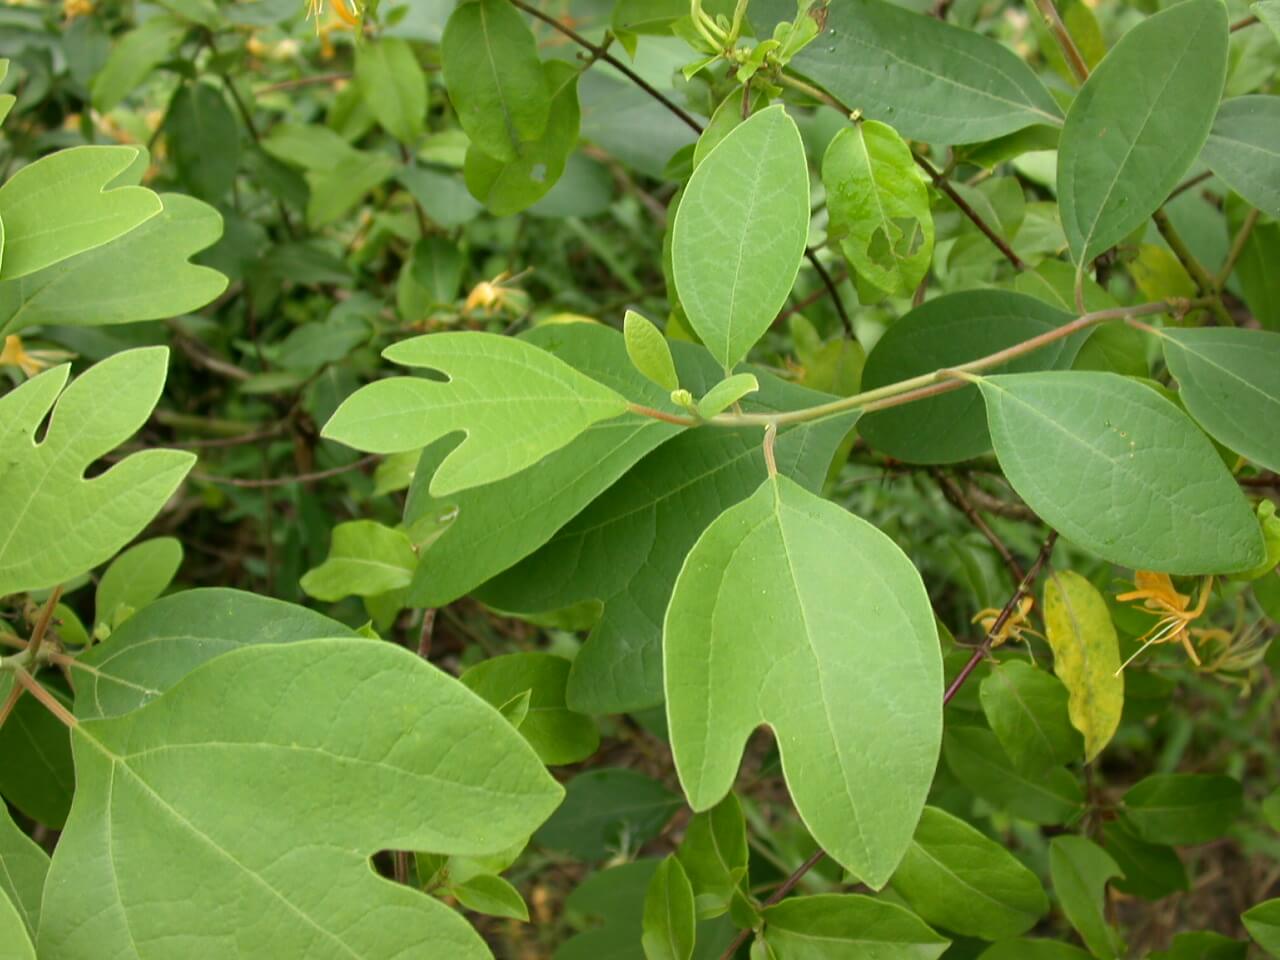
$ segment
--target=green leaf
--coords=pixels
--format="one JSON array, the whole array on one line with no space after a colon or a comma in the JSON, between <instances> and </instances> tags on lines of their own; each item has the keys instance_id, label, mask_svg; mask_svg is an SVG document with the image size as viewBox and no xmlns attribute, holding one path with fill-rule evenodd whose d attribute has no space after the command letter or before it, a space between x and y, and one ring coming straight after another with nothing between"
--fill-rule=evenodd
<instances>
[{"instance_id":1,"label":"green leaf","mask_svg":"<svg viewBox=\"0 0 1280 960\"><path fill-rule=\"evenodd\" d=\"M1081 738L1068 720L1068 693L1063 684L1045 671L1019 660L995 664L980 685L981 705L990 725L1012 763L1026 774L1035 775L1077 759L1081 751Z\"/></svg>"},{"instance_id":2,"label":"green leaf","mask_svg":"<svg viewBox=\"0 0 1280 960\"><path fill-rule=\"evenodd\" d=\"M903 295L912 292L927 272L933 254L934 228L926 186L908 146L891 126L874 121L865 121L839 131L832 140L822 159L822 178L826 190L829 219L828 234L860 277L888 295Z\"/></svg>"},{"instance_id":3,"label":"green leaf","mask_svg":"<svg viewBox=\"0 0 1280 960\"><path fill-rule=\"evenodd\" d=\"M712 387L697 403L698 415L705 419L710 419L738 402L744 397L759 390L759 381L753 374L743 373L729 376Z\"/></svg>"},{"instance_id":4,"label":"green leaf","mask_svg":"<svg viewBox=\"0 0 1280 960\"><path fill-rule=\"evenodd\" d=\"M113 629L135 612L158 598L170 584L177 573L183 558L183 547L178 539L171 537L160 537L141 542L118 556L103 573L95 594L95 625Z\"/></svg>"},{"instance_id":5,"label":"green leaf","mask_svg":"<svg viewBox=\"0 0 1280 960\"><path fill-rule=\"evenodd\" d=\"M679 389L679 382L669 344L655 325L641 314L627 309L624 319L624 337L628 356L635 368L649 380L666 390Z\"/></svg>"},{"instance_id":6,"label":"green leaf","mask_svg":"<svg viewBox=\"0 0 1280 960\"><path fill-rule=\"evenodd\" d=\"M191 590L165 597L147 605L108 638L77 657L72 668L76 691L75 714L82 719L121 716L144 706L202 664L226 652L248 645L288 643L308 639L356 636L349 628L316 612L284 602L230 589L211 588Z\"/></svg>"},{"instance_id":7,"label":"green leaf","mask_svg":"<svg viewBox=\"0 0 1280 960\"><path fill-rule=\"evenodd\" d=\"M1180 399L1197 422L1217 440L1263 467L1280 472L1280 333L1236 328L1162 329L1161 338L1168 367L1178 382Z\"/></svg>"},{"instance_id":8,"label":"green leaf","mask_svg":"<svg viewBox=\"0 0 1280 960\"><path fill-rule=\"evenodd\" d=\"M1249 7L1263 24L1267 26L1277 39L1280 39L1280 0L1258 0Z\"/></svg>"},{"instance_id":9,"label":"green leaf","mask_svg":"<svg viewBox=\"0 0 1280 960\"><path fill-rule=\"evenodd\" d=\"M165 380L168 350L156 347L121 352L92 367L63 390L69 375L68 364L49 370L0 398L0 447L10 454L0 465L0 500L13 511L0 540L0 596L51 587L89 570L111 557L145 527L177 488L196 459L191 453L167 450L147 450L129 455L98 476L86 481L83 474L91 464L136 433L157 403ZM53 408L52 420L41 442L35 442L36 430Z\"/></svg>"},{"instance_id":10,"label":"green leaf","mask_svg":"<svg viewBox=\"0 0 1280 960\"><path fill-rule=\"evenodd\" d=\"M1243 801L1242 788L1238 781L1226 776L1202 774L1155 774L1145 778L1127 791L1122 799L1124 816L1140 837L1148 842L1187 845L1205 843L1224 835L1241 812Z\"/></svg>"},{"instance_id":11,"label":"green leaf","mask_svg":"<svg viewBox=\"0 0 1280 960\"><path fill-rule=\"evenodd\" d=\"M502 609L529 612L553 610L592 600L604 603L603 615L575 660L568 689L568 702L576 709L592 713L618 713L662 703L662 621L674 584L689 551L700 534L723 510L754 493L766 471L759 429L714 429L686 430L649 455L541 549L480 590L479 598ZM836 449L856 417L850 416L784 428L777 437L774 451L779 472L812 491L820 489ZM748 410L794 409L830 398L761 376L762 390L743 403ZM692 371L682 366L681 379L696 390L707 369Z\"/></svg>"},{"instance_id":12,"label":"green leaf","mask_svg":"<svg viewBox=\"0 0 1280 960\"><path fill-rule=\"evenodd\" d=\"M1262 538L1248 504L1207 438L1175 406L1147 385L1113 374L1089 372L989 376L980 382L995 452L1010 484L1035 512L1068 539L1111 562L1138 569L1183 574L1238 571L1256 565L1263 557Z\"/></svg>"},{"instance_id":13,"label":"green leaf","mask_svg":"<svg viewBox=\"0 0 1280 960\"><path fill-rule=\"evenodd\" d=\"M1058 155L1057 188L1062 220L1073 258L1082 266L1124 238L1161 206L1199 154L1209 134L1224 86L1228 47L1228 19L1225 5L1219 0L1186 0L1147 18L1124 34L1094 70L1071 104L1062 133Z\"/></svg>"},{"instance_id":14,"label":"green leaf","mask_svg":"<svg viewBox=\"0 0 1280 960\"><path fill-rule=\"evenodd\" d=\"M1271 217L1280 217L1280 185L1277 181L1277 173L1280 168L1280 96L1251 95L1231 99L1221 103L1201 156L1217 176L1246 200Z\"/></svg>"},{"instance_id":15,"label":"green leaf","mask_svg":"<svg viewBox=\"0 0 1280 960\"><path fill-rule=\"evenodd\" d=\"M809 181L803 144L794 122L781 105L761 111L735 128L707 156L694 172L682 195L673 226L672 251L676 290L692 327L726 370L732 369L768 329L790 293L805 250L809 221Z\"/></svg>"},{"instance_id":16,"label":"green leaf","mask_svg":"<svg viewBox=\"0 0 1280 960\"><path fill-rule=\"evenodd\" d=\"M339 524L333 528L330 552L325 562L301 577L300 586L308 595L325 602L333 602L348 596L371 597L408 587L417 563L417 555L408 536L403 532L369 520L359 520Z\"/></svg>"},{"instance_id":17,"label":"green leaf","mask_svg":"<svg viewBox=\"0 0 1280 960\"><path fill-rule=\"evenodd\" d=\"M793 67L866 116L893 125L905 138L943 144L971 143L989 140L1034 124L1061 124L1061 113L1054 100L1031 69L1012 51L979 33L911 12L883 0L842 0L827 7L825 30L792 61Z\"/></svg>"},{"instance_id":18,"label":"green leaf","mask_svg":"<svg viewBox=\"0 0 1280 960\"><path fill-rule=\"evenodd\" d=\"M944 755L948 768L965 787L986 801L1015 816L1038 824L1053 825L1070 822L1084 810L1084 797L1078 781L1065 768L1056 768L1041 776L1029 777L1019 772L1007 758L994 734L982 727L956 726L947 730L944 740Z\"/></svg>"},{"instance_id":19,"label":"green leaf","mask_svg":"<svg viewBox=\"0 0 1280 960\"><path fill-rule=\"evenodd\" d=\"M13 281L0 281L0 336L39 326L96 326L165 318L194 311L212 301L227 288L228 279L215 269L190 263L189 258L216 242L223 234L223 219L216 209L193 198L177 194L161 194L161 212L116 240Z\"/></svg>"},{"instance_id":20,"label":"green leaf","mask_svg":"<svg viewBox=\"0 0 1280 960\"><path fill-rule=\"evenodd\" d=\"M1101 960L1115 960L1123 954L1124 945L1118 933L1106 921L1105 890L1108 880L1121 876L1120 869L1107 853L1091 841L1081 836L1064 835L1050 840L1050 869L1052 882L1063 911L1071 924L1080 934L1092 954Z\"/></svg>"},{"instance_id":21,"label":"green leaf","mask_svg":"<svg viewBox=\"0 0 1280 960\"><path fill-rule=\"evenodd\" d=\"M533 753L496 711L419 657L401 648L359 640L314 640L238 650L203 665L156 701L124 717L80 722L73 732L77 771L77 798L50 869L38 941L40 954L75 960L136 953L135 943L181 940L184 958L220 958L250 930L270 928L271 949L285 956L405 956L426 942L450 957L481 958L490 955L474 931L442 903L376 877L367 860L386 847L472 855L496 852L522 839L555 807L563 794Z\"/></svg>"},{"instance_id":22,"label":"green leaf","mask_svg":"<svg viewBox=\"0 0 1280 960\"><path fill-rule=\"evenodd\" d=\"M730 793L717 805L692 817L676 853L691 883L699 916L712 917L721 915L728 911L735 898L747 896L749 852L745 820L741 804L735 794Z\"/></svg>"},{"instance_id":23,"label":"green leaf","mask_svg":"<svg viewBox=\"0 0 1280 960\"><path fill-rule=\"evenodd\" d=\"M41 901L49 864L49 856L15 825L5 805L0 804L0 894L9 900L19 918L19 923L30 937L34 937L39 925ZM1 936L0 943L10 942Z\"/></svg>"},{"instance_id":24,"label":"green leaf","mask_svg":"<svg viewBox=\"0 0 1280 960\"><path fill-rule=\"evenodd\" d=\"M1168 950L1155 952L1149 955L1147 960L1245 960L1250 946L1246 942L1235 940L1217 933L1204 931L1179 933L1175 935Z\"/></svg>"},{"instance_id":25,"label":"green leaf","mask_svg":"<svg viewBox=\"0 0 1280 960\"><path fill-rule=\"evenodd\" d=\"M154 69L172 55L187 33L190 25L177 18L163 14L150 17L134 30L127 32L113 48L107 61L94 76L90 90L93 108L102 113L110 111L143 82Z\"/></svg>"},{"instance_id":26,"label":"green leaf","mask_svg":"<svg viewBox=\"0 0 1280 960\"><path fill-rule=\"evenodd\" d=\"M195 195L211 202L220 201L231 188L237 172L240 156L240 135L238 123L222 92L209 84L197 82L181 86L170 103L164 124L167 144L182 181Z\"/></svg>"},{"instance_id":27,"label":"green leaf","mask_svg":"<svg viewBox=\"0 0 1280 960\"><path fill-rule=\"evenodd\" d=\"M567 852L580 861L598 861L620 851L633 851L655 836L680 807L680 799L660 783L632 770L621 768L599 768L580 774L569 781L565 801L534 835L535 841L544 847Z\"/></svg>"},{"instance_id":28,"label":"green leaf","mask_svg":"<svg viewBox=\"0 0 1280 960\"><path fill-rule=\"evenodd\" d=\"M1260 903L1244 913L1241 918L1252 939L1256 942L1272 957L1280 957L1280 897Z\"/></svg>"},{"instance_id":29,"label":"green leaf","mask_svg":"<svg viewBox=\"0 0 1280 960\"><path fill-rule=\"evenodd\" d=\"M0 731L0 754L5 760L0 766L0 793L13 807L39 823L56 830L63 827L70 808L75 786L70 740L66 727L53 716L47 708L29 696L24 696L15 706ZM61 702L68 703L69 699L55 689L50 692ZM8 692L0 682L0 696Z\"/></svg>"},{"instance_id":30,"label":"green leaf","mask_svg":"<svg viewBox=\"0 0 1280 960\"><path fill-rule=\"evenodd\" d=\"M1261 804L1262 813L1265 821L1273 830L1280 832L1280 787L1271 793Z\"/></svg>"},{"instance_id":31,"label":"green leaf","mask_svg":"<svg viewBox=\"0 0 1280 960\"><path fill-rule=\"evenodd\" d=\"M1054 671L1069 693L1068 709L1071 723L1085 738L1085 763L1092 762L1110 741L1120 722L1124 702L1124 686L1117 635L1106 601L1087 579L1071 570L1050 573L1044 588L1044 611L1047 639L1054 654Z\"/></svg>"},{"instance_id":32,"label":"green leaf","mask_svg":"<svg viewBox=\"0 0 1280 960\"><path fill-rule=\"evenodd\" d=\"M543 763L550 765L576 763L594 754L599 745L599 732L592 718L570 711L565 705L565 692L571 662L559 656L538 652L525 652L489 658L467 669L460 678L463 683L491 704L499 706L522 692L530 693L527 715L519 726L520 733L535 749Z\"/></svg>"},{"instance_id":33,"label":"green leaf","mask_svg":"<svg viewBox=\"0 0 1280 960\"><path fill-rule=\"evenodd\" d=\"M1079 948L1069 944L1045 940L1020 939L1015 941L1007 941L991 946L980 955L978 960L1090 960L1090 955Z\"/></svg>"},{"instance_id":34,"label":"green leaf","mask_svg":"<svg viewBox=\"0 0 1280 960\"><path fill-rule=\"evenodd\" d=\"M935 807L926 807L909 849L891 881L894 890L927 922L967 936L990 940L1013 937L1030 930L1049 909L1048 900L1037 876L1000 845L960 819Z\"/></svg>"},{"instance_id":35,"label":"green leaf","mask_svg":"<svg viewBox=\"0 0 1280 960\"><path fill-rule=\"evenodd\" d=\"M418 522L447 522L443 531L424 552L407 598L414 606L437 607L452 602L544 545L559 529L660 443L681 432L681 427L640 415L630 414L595 423L564 447L514 476L444 498L432 498L426 490L451 441L441 441L426 450L416 472L406 510L406 524L411 527ZM642 404L676 413L666 393L638 374L627 360L622 335L601 325L576 323L541 326L526 335L529 342L551 353L579 371ZM718 372L706 352L688 345L680 356L701 361L698 369Z\"/></svg>"},{"instance_id":36,"label":"green leaf","mask_svg":"<svg viewBox=\"0 0 1280 960\"><path fill-rule=\"evenodd\" d=\"M0 271L0 280L13 280L108 243L162 212L161 199L151 190L135 185L143 170L134 164L144 155L140 148L129 146L81 146L55 152L23 167L0 187L0 219L4 224L4 256Z\"/></svg>"},{"instance_id":37,"label":"green leaf","mask_svg":"<svg viewBox=\"0 0 1280 960\"><path fill-rule=\"evenodd\" d=\"M403 144L411 144L423 134L427 107L427 86L425 74L407 41L396 37L384 37L356 45L355 78L365 103L384 128Z\"/></svg>"},{"instance_id":38,"label":"green leaf","mask_svg":"<svg viewBox=\"0 0 1280 960\"><path fill-rule=\"evenodd\" d=\"M859 895L823 894L789 898L764 910L764 941L779 957L788 960L936 960L951 944L908 910L894 904Z\"/></svg>"},{"instance_id":39,"label":"green leaf","mask_svg":"<svg viewBox=\"0 0 1280 960\"><path fill-rule=\"evenodd\" d=\"M507 216L528 208L544 197L558 182L577 143L581 120L577 89L580 72L578 67L564 61L549 61L543 64L551 97L551 110L543 132L538 138L521 142L518 156L511 160L494 158L473 144L467 151L464 173L467 189L496 216Z\"/></svg>"},{"instance_id":40,"label":"green leaf","mask_svg":"<svg viewBox=\"0 0 1280 960\"><path fill-rule=\"evenodd\" d=\"M383 352L386 358L402 365L438 370L450 378L443 382L419 377L392 377L362 388L343 402L321 432L326 437L369 452L392 453L424 447L447 435L460 431L467 436L449 453L429 481L432 496L442 496L512 476L570 442L594 423L626 413L627 401L616 392L583 375L549 353L518 339L474 331L421 336L397 343Z\"/></svg>"},{"instance_id":41,"label":"green leaf","mask_svg":"<svg viewBox=\"0 0 1280 960\"><path fill-rule=\"evenodd\" d=\"M5 960L36 960L36 955L29 931L25 926L17 908L5 893L0 889L0 943L5 944Z\"/></svg>"},{"instance_id":42,"label":"green leaf","mask_svg":"<svg viewBox=\"0 0 1280 960\"><path fill-rule=\"evenodd\" d=\"M696 931L696 920L693 890L679 860L672 854L661 862L650 881L644 904L642 945L646 960L690 960L695 945Z\"/></svg>"},{"instance_id":43,"label":"green leaf","mask_svg":"<svg viewBox=\"0 0 1280 960\"><path fill-rule=\"evenodd\" d=\"M868 355L861 387L868 390L982 357L1071 322L1071 315L1029 295L995 290L975 290L945 294L912 310L891 325ZM970 459L989 451L992 441L974 388L968 386L944 395L864 415L859 424L859 433L874 447L895 458L914 463L949 463ZM1002 369L1011 372L1068 368L1085 337L1077 334L1016 359Z\"/></svg>"},{"instance_id":44,"label":"green leaf","mask_svg":"<svg viewBox=\"0 0 1280 960\"><path fill-rule=\"evenodd\" d=\"M1124 878L1115 881L1114 885L1117 890L1152 900L1157 900L1177 892L1190 890L1190 883L1186 869L1174 849L1168 846L1147 843L1136 835L1122 819L1104 824L1103 828L1104 846L1123 872Z\"/></svg>"},{"instance_id":45,"label":"green leaf","mask_svg":"<svg viewBox=\"0 0 1280 960\"><path fill-rule=\"evenodd\" d=\"M529 919L528 908L519 891L501 876L482 874L463 882L452 885L450 890L463 906L470 910L490 916L513 918L527 923Z\"/></svg>"},{"instance_id":46,"label":"green leaf","mask_svg":"<svg viewBox=\"0 0 1280 960\"><path fill-rule=\"evenodd\" d=\"M551 107L551 97L533 36L516 9L505 0L476 0L460 4L450 17L443 35L441 51L444 63L444 79L460 123L476 147L497 160L510 162L520 157L523 142L540 139L547 125Z\"/></svg>"},{"instance_id":47,"label":"green leaf","mask_svg":"<svg viewBox=\"0 0 1280 960\"><path fill-rule=\"evenodd\" d=\"M909 845L936 766L941 734L941 656L932 614L919 574L898 547L875 527L783 477L773 477L747 499L723 512L703 533L686 558L664 622L664 669L668 722L677 771L693 810L710 809L730 790L746 739L755 727L766 722L775 729L788 786L797 809L815 839L838 862L875 889L884 886ZM892 716L894 737L869 740L858 733L883 723Z\"/></svg>"}]
</instances>

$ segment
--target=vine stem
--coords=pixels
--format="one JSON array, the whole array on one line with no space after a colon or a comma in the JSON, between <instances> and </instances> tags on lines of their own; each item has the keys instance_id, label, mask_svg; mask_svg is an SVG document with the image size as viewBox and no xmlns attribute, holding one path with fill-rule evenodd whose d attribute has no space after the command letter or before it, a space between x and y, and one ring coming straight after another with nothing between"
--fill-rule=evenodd
<instances>
[{"instance_id":1,"label":"vine stem","mask_svg":"<svg viewBox=\"0 0 1280 960\"><path fill-rule=\"evenodd\" d=\"M1036 0L1036 4L1062 52L1073 74L1079 83L1084 83L1089 75L1089 69L1085 61L1052 0Z\"/></svg>"},{"instance_id":2,"label":"vine stem","mask_svg":"<svg viewBox=\"0 0 1280 960\"><path fill-rule=\"evenodd\" d=\"M945 498L964 514L969 521L988 541L996 551L1016 582L1020 582L1025 576L1025 572L1006 544L1000 538L980 514L956 481L941 469L935 468L929 471L942 491Z\"/></svg>"},{"instance_id":3,"label":"vine stem","mask_svg":"<svg viewBox=\"0 0 1280 960\"><path fill-rule=\"evenodd\" d=\"M337 476L363 468L382 459L380 454L371 454L349 464L320 471L287 477L255 479L254 480L219 476L193 472L191 478L199 481L238 488L253 489L271 488L312 482Z\"/></svg>"},{"instance_id":4,"label":"vine stem","mask_svg":"<svg viewBox=\"0 0 1280 960\"><path fill-rule=\"evenodd\" d=\"M1034 562L1002 609L981 643L943 693L942 703L945 707L957 694L972 673L990 651L993 642L1033 586L1051 554L1058 537L1057 531L1050 531L1042 545ZM764 902L766 908L781 901L796 887L803 877L825 858L826 852L819 848L788 876ZM737 951L754 932L750 929L743 929L721 954L720 960L731 960Z\"/></svg>"},{"instance_id":5,"label":"vine stem","mask_svg":"<svg viewBox=\"0 0 1280 960\"><path fill-rule=\"evenodd\" d=\"M856 410L870 411L879 410L930 397L964 387L973 375L1022 356L1102 322L1173 312L1182 312L1214 302L1211 296L1192 300L1165 300L1086 313L1058 327L977 359L910 378L823 404L778 414L721 414L707 420L671 414L638 404L628 405L631 412L679 425L692 427L706 424L723 427L766 426L772 423L778 427L815 420Z\"/></svg>"},{"instance_id":6,"label":"vine stem","mask_svg":"<svg viewBox=\"0 0 1280 960\"><path fill-rule=\"evenodd\" d=\"M73 729L78 726L78 721L54 696L29 673L24 669L15 667L14 674L19 684L23 687L57 719L69 729Z\"/></svg>"},{"instance_id":7,"label":"vine stem","mask_svg":"<svg viewBox=\"0 0 1280 960\"><path fill-rule=\"evenodd\" d=\"M1217 296L1218 290L1215 279L1199 262L1169 219L1163 208L1159 208L1151 216L1158 230L1174 254L1192 278L1201 294L1209 298L1207 304L1223 324L1230 326L1234 325L1234 321Z\"/></svg>"},{"instance_id":8,"label":"vine stem","mask_svg":"<svg viewBox=\"0 0 1280 960\"><path fill-rule=\"evenodd\" d=\"M1259 209L1253 208L1248 213L1233 241L1227 257L1220 271L1214 279L1215 290L1220 293L1226 285L1259 218Z\"/></svg>"}]
</instances>

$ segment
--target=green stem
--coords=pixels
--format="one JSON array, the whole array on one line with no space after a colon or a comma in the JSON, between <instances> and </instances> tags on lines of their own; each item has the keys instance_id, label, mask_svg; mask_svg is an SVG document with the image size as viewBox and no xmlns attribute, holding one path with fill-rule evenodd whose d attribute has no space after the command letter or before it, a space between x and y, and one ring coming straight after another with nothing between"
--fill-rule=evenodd
<instances>
[{"instance_id":1,"label":"green stem","mask_svg":"<svg viewBox=\"0 0 1280 960\"><path fill-rule=\"evenodd\" d=\"M635 404L630 405L631 412L688 427L704 425L732 428L751 426L784 426L826 418L855 410L872 411L900 405L959 389L977 379L976 374L1001 365L1103 322L1186 310L1209 305L1215 298L1203 297L1195 300L1165 300L1086 313L1056 328L974 360L937 370L826 403L777 414L722 414L701 422L691 417L683 417Z\"/></svg>"},{"instance_id":2,"label":"green stem","mask_svg":"<svg viewBox=\"0 0 1280 960\"><path fill-rule=\"evenodd\" d=\"M1259 218L1259 211L1255 208L1250 210L1236 235L1224 264L1214 281L1216 292L1221 293L1230 277Z\"/></svg>"},{"instance_id":3,"label":"green stem","mask_svg":"<svg viewBox=\"0 0 1280 960\"><path fill-rule=\"evenodd\" d=\"M1073 74L1082 85L1089 77L1089 69L1052 0L1036 0L1036 4L1062 52Z\"/></svg>"},{"instance_id":4,"label":"green stem","mask_svg":"<svg viewBox=\"0 0 1280 960\"><path fill-rule=\"evenodd\" d=\"M1195 257L1176 230L1163 209L1158 209L1152 214L1152 218L1165 241L1192 278L1203 297L1208 298L1208 304L1223 325L1234 326L1234 321L1216 295L1218 291L1215 278L1211 276Z\"/></svg>"}]
</instances>

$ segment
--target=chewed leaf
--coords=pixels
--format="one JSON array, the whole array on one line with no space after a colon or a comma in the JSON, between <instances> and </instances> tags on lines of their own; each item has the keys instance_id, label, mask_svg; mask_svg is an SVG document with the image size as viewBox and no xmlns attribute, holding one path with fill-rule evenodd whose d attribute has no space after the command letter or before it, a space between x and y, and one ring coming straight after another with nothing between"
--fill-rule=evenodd
<instances>
[{"instance_id":1,"label":"chewed leaf","mask_svg":"<svg viewBox=\"0 0 1280 960\"><path fill-rule=\"evenodd\" d=\"M940 649L931 609L918 572L893 542L871 525L783 477L773 477L746 500L728 509L706 529L687 557L668 607L664 626L665 685L670 736L680 781L695 812L715 806L731 788L747 736L761 723L774 727L784 773L797 809L816 840L834 859L875 889L887 882L908 848L934 774L940 748L942 680ZM890 724L893 736L865 737L865 730Z\"/></svg>"},{"instance_id":2,"label":"chewed leaf","mask_svg":"<svg viewBox=\"0 0 1280 960\"><path fill-rule=\"evenodd\" d=\"M446 435L460 431L467 435L436 470L429 487L432 496L441 496L511 476L569 443L594 423L622 415L628 403L620 394L585 376L551 354L521 340L486 333L468 332L427 335L394 345L383 354L396 363L441 371L450 378L444 382L417 377L395 377L367 385L346 400L325 426L323 435L361 450L387 454L421 448Z\"/></svg>"},{"instance_id":3,"label":"chewed leaf","mask_svg":"<svg viewBox=\"0 0 1280 960\"><path fill-rule=\"evenodd\" d=\"M162 203L158 195L144 187L117 183L121 178L135 181L135 163L143 153L139 148L128 146L81 146L53 153L22 168L0 187L0 219L5 223L5 249L0 279L8 280L20 277L113 240L161 212Z\"/></svg>"},{"instance_id":4,"label":"chewed leaf","mask_svg":"<svg viewBox=\"0 0 1280 960\"><path fill-rule=\"evenodd\" d=\"M478 960L491 955L466 921L439 901L375 875L368 858L387 847L472 856L497 853L527 837L564 796L531 749L497 711L423 659L390 644L322 639L241 649L209 661L144 708L116 718L80 722L73 730L77 787L74 805L50 868L38 938L39 955L74 960L140 956L135 943L168 944L146 956L197 958L262 955L266 939L272 956L320 958L395 957L422 955Z\"/></svg>"},{"instance_id":5,"label":"chewed leaf","mask_svg":"<svg viewBox=\"0 0 1280 960\"><path fill-rule=\"evenodd\" d=\"M157 347L121 352L90 368L63 391L70 373L67 365L51 369L0 398L0 499L7 517L0 529L0 595L46 588L68 580L105 561L136 536L157 513L196 461L192 453L168 450L147 450L128 456L94 479L84 479L87 468L139 430L156 404L166 378L168 349ZM52 407L53 413L45 439L36 443L36 431Z\"/></svg>"}]
</instances>

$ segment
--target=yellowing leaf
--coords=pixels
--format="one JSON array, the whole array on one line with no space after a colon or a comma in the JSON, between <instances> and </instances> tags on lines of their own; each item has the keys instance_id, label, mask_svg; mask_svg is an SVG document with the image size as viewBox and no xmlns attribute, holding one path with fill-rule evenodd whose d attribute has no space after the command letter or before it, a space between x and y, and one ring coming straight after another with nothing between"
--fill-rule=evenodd
<instances>
[{"instance_id":1,"label":"yellowing leaf","mask_svg":"<svg viewBox=\"0 0 1280 960\"><path fill-rule=\"evenodd\" d=\"M1083 577L1071 571L1051 575L1044 589L1044 611L1046 622L1046 635L1054 654L1054 669L1069 691L1068 711L1072 724L1084 735L1086 763L1092 761L1111 739L1119 723L1124 697L1124 681L1118 673L1120 664L1118 639L1105 602L1100 593Z\"/></svg>"}]
</instances>

